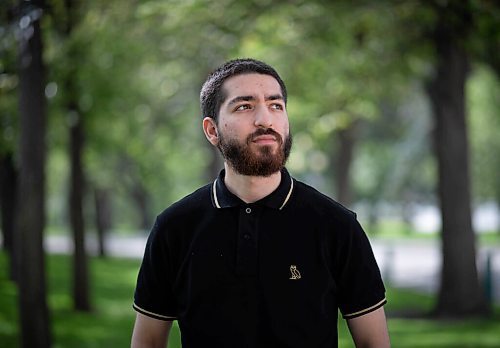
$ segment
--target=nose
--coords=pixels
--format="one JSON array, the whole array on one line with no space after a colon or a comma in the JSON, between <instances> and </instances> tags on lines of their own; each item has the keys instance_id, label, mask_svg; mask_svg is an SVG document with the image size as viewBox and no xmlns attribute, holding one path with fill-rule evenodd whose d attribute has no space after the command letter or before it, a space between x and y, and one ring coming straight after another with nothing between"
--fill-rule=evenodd
<instances>
[{"instance_id":1,"label":"nose","mask_svg":"<svg viewBox=\"0 0 500 348\"><path fill-rule=\"evenodd\" d=\"M255 126L261 128L271 128L273 124L272 114L271 113L267 106L260 106L256 108L255 121Z\"/></svg>"}]
</instances>

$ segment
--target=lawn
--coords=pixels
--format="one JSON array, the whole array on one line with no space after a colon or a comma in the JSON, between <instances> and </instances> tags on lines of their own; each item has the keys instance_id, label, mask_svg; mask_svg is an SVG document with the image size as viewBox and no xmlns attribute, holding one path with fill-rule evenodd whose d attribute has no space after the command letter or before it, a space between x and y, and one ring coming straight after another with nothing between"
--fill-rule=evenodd
<instances>
[{"instance_id":1,"label":"lawn","mask_svg":"<svg viewBox=\"0 0 500 348\"><path fill-rule=\"evenodd\" d=\"M135 280L140 261L128 259L102 259L92 258L90 266L92 281L93 312L89 313L77 313L72 310L71 289L69 282L71 260L66 256L52 255L48 258L49 302L53 329L54 347L88 348L93 347L128 347L135 314L131 307ZM424 312L432 307L432 297L405 290L389 289L388 294L389 303L386 308L389 316L388 323L393 347L450 348L472 347L476 348L487 347L500 347L500 313L498 309L493 317L487 320L449 321L437 321L421 318L405 318L404 314L409 314L413 317L415 313ZM16 286L7 280L5 254L0 252L0 347L18 347L17 308ZM339 347L353 347L344 322L340 320L339 325ZM180 347L179 332L176 325L171 335L171 347Z\"/></svg>"}]
</instances>

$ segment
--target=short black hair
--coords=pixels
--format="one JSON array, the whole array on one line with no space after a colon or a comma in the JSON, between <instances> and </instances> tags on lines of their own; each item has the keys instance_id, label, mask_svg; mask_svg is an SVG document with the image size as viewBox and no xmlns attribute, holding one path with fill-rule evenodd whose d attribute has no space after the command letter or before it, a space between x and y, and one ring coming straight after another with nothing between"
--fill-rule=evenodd
<instances>
[{"instance_id":1,"label":"short black hair","mask_svg":"<svg viewBox=\"0 0 500 348\"><path fill-rule=\"evenodd\" d=\"M276 79L280 86L285 105L287 101L287 93L285 84L275 69L269 65L261 61L249 58L231 60L225 63L209 74L201 89L200 98L202 117L211 117L217 122L220 107L226 97L223 92L222 87L223 83L229 78L235 76L244 74L255 73L269 75Z\"/></svg>"}]
</instances>

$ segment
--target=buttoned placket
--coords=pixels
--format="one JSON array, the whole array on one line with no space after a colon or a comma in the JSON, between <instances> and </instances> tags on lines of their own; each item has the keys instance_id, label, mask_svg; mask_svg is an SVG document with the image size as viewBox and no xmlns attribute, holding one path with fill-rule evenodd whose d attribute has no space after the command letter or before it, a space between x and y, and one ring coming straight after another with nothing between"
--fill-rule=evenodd
<instances>
[{"instance_id":1,"label":"buttoned placket","mask_svg":"<svg viewBox=\"0 0 500 348\"><path fill-rule=\"evenodd\" d=\"M257 275L258 269L258 255L259 225L263 207L254 204L252 205L243 205L239 207L236 266L236 272L240 280L243 287L241 292L242 304L246 314L243 320L244 322L246 341L241 345L247 347L257 347L257 327L259 307L259 303L256 291L258 279Z\"/></svg>"},{"instance_id":2,"label":"buttoned placket","mask_svg":"<svg viewBox=\"0 0 500 348\"><path fill-rule=\"evenodd\" d=\"M245 276L253 276L257 274L258 256L258 226L261 208L257 206L245 205L239 208L239 216L236 266L237 274Z\"/></svg>"}]
</instances>

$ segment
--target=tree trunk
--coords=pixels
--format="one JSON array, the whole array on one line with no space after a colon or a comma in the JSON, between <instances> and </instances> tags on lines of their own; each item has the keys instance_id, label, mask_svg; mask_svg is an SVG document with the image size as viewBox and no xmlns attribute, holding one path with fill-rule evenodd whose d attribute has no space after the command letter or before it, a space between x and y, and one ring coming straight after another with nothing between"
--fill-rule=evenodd
<instances>
[{"instance_id":1,"label":"tree trunk","mask_svg":"<svg viewBox=\"0 0 500 348\"><path fill-rule=\"evenodd\" d=\"M70 63L70 67L65 77L63 94L64 92L69 128L69 146L70 168L69 207L70 222L74 243L73 268L73 293L74 309L81 311L90 311L91 307L90 303L89 286L88 263L85 244L85 227L83 213L83 206L85 187L85 178L82 161L82 156L84 145L84 130L83 117L80 112L78 104L78 89L76 85L78 61L80 57L76 44L70 40L77 20L77 7L74 0L65 0L65 7L67 16L64 34L69 45L67 53L67 58Z\"/></svg>"},{"instance_id":2,"label":"tree trunk","mask_svg":"<svg viewBox=\"0 0 500 348\"><path fill-rule=\"evenodd\" d=\"M106 257L106 246L105 244L106 236L112 224L112 212L111 205L110 192L108 189L96 188L94 190L95 216L95 222L98 240L98 252L100 257Z\"/></svg>"},{"instance_id":3,"label":"tree trunk","mask_svg":"<svg viewBox=\"0 0 500 348\"><path fill-rule=\"evenodd\" d=\"M357 135L358 122L353 121L345 128L340 130L335 134L335 138L337 141L337 150L334 169L336 176L336 197L339 202L348 207L353 201L350 172Z\"/></svg>"},{"instance_id":4,"label":"tree trunk","mask_svg":"<svg viewBox=\"0 0 500 348\"><path fill-rule=\"evenodd\" d=\"M149 204L149 195L146 189L142 183L138 178L134 178L133 182L131 184L130 193L135 204L138 212L140 216L140 224L139 228L146 232L150 228L151 220L151 216Z\"/></svg>"},{"instance_id":5,"label":"tree trunk","mask_svg":"<svg viewBox=\"0 0 500 348\"><path fill-rule=\"evenodd\" d=\"M439 316L461 317L485 314L487 309L484 294L480 286L476 264L475 235L472 226L467 134L465 109L465 88L469 67L467 54L458 43L459 38L464 38L468 27L466 2L451 2L449 8L441 9L434 37L437 59L436 72L429 84L428 89L435 121L435 148L438 166L438 189L442 218L442 266L441 281L435 314ZM458 19L463 27L457 28L450 25L456 25Z\"/></svg>"},{"instance_id":6,"label":"tree trunk","mask_svg":"<svg viewBox=\"0 0 500 348\"><path fill-rule=\"evenodd\" d=\"M19 58L19 100L20 122L19 159L20 166L15 228L18 235L20 259L19 280L20 330L22 347L50 347L51 343L49 316L46 297L45 262L43 248L43 234L45 223L45 189L45 175L44 170L46 155L45 139L46 127L46 114L44 88L44 67L42 57L42 39L40 25L43 3L39 1L33 1L27 6L25 1L20 1L22 13Z\"/></svg>"},{"instance_id":7,"label":"tree trunk","mask_svg":"<svg viewBox=\"0 0 500 348\"><path fill-rule=\"evenodd\" d=\"M16 280L16 269L18 269L16 262L15 251L13 246L16 196L18 175L17 171L14 165L13 157L13 153L8 153L0 159L0 197L1 215L3 239L3 246L9 257L9 276L11 280Z\"/></svg>"},{"instance_id":8,"label":"tree trunk","mask_svg":"<svg viewBox=\"0 0 500 348\"><path fill-rule=\"evenodd\" d=\"M90 311L89 288L88 263L85 245L85 230L83 214L83 202L85 182L82 164L82 153L84 144L83 129L83 125L80 115L74 110L69 112L74 122L70 126L70 160L71 164L69 205L70 207L70 220L74 241L74 259L73 286L74 306L76 310L85 311ZM69 110L76 108L76 104L69 106Z\"/></svg>"}]
</instances>

